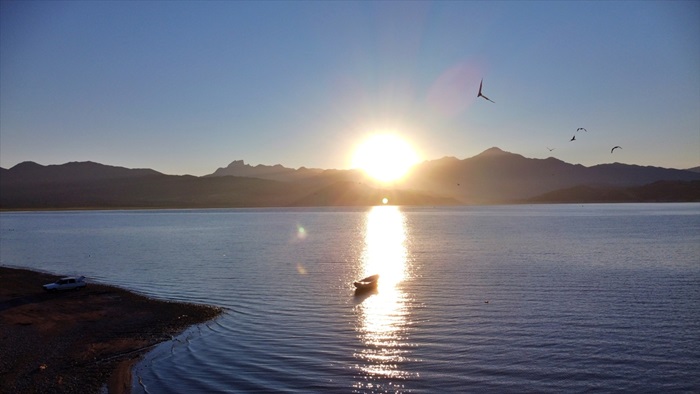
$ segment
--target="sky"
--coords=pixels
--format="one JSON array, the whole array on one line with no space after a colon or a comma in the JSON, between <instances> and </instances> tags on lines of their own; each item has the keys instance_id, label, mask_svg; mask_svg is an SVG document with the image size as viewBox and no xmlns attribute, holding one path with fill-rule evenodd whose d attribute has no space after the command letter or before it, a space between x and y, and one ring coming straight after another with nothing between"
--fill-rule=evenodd
<instances>
[{"instance_id":1,"label":"sky","mask_svg":"<svg viewBox=\"0 0 700 394\"><path fill-rule=\"evenodd\" d=\"M444 157L469 158L493 146L531 158L555 157L566 162L588 166L613 162L672 168L700 167L700 1L456 2L346 2L90 1L0 1L0 167L9 168L26 160L45 165L87 160L130 168L150 168L171 175L207 175L237 159L252 165L347 169L357 145L371 134L391 132L407 140L425 161ZM496 103L475 97L483 78L483 93Z\"/></svg>"}]
</instances>

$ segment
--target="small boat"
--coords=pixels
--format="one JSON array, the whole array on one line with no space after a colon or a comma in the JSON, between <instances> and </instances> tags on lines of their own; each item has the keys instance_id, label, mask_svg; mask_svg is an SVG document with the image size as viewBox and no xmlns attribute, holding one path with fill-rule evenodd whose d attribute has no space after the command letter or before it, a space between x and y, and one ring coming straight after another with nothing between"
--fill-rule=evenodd
<instances>
[{"instance_id":1,"label":"small boat","mask_svg":"<svg viewBox=\"0 0 700 394\"><path fill-rule=\"evenodd\" d=\"M370 290L376 288L378 284L379 275L375 274L354 282L354 286L356 287L356 291Z\"/></svg>"}]
</instances>

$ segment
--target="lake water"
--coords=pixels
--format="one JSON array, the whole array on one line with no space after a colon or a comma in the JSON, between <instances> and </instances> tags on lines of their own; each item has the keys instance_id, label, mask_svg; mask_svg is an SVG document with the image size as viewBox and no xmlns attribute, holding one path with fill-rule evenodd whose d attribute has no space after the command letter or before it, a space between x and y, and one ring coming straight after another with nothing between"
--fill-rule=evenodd
<instances>
[{"instance_id":1,"label":"lake water","mask_svg":"<svg viewBox=\"0 0 700 394\"><path fill-rule=\"evenodd\" d=\"M412 393L472 392L700 392L700 204L621 204L613 205L532 205L443 208L346 208L45 212L0 213L0 264L66 274L82 274L95 281L121 286L157 298L224 306L225 315L158 346L135 367L134 393L195 392L326 392L349 393L401 392ZM351 281L379 272L381 284L375 293L355 297Z\"/></svg>"}]
</instances>

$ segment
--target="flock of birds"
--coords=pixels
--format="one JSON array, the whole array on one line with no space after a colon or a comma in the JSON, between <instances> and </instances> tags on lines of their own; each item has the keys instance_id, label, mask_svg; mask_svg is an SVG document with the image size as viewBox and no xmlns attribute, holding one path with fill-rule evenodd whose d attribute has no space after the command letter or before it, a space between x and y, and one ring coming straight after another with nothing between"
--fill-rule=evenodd
<instances>
[{"instance_id":1,"label":"flock of birds","mask_svg":"<svg viewBox=\"0 0 700 394\"><path fill-rule=\"evenodd\" d=\"M482 98L489 101L493 103L495 103L494 101L490 99L482 93L483 85L483 78L480 83L478 94L477 93L477 98ZM577 133L582 131L587 133L587 129L582 127L578 127L576 131ZM621 146L615 146L611 149L610 153L612 154L615 149L622 149ZM576 134L574 134L572 138L568 141L571 141L569 142L576 141ZM550 152L554 150L556 148L551 148L547 147L547 148Z\"/></svg>"},{"instance_id":2,"label":"flock of birds","mask_svg":"<svg viewBox=\"0 0 700 394\"><path fill-rule=\"evenodd\" d=\"M494 101L490 99L482 93L483 85L483 78L480 83L479 90L477 96L477 98L482 98L489 101L493 103L495 103ZM583 131L583 132L587 132L587 128L580 127L576 129L576 133ZM622 149L621 146L614 146L610 151L612 154L615 149ZM570 142L575 141L576 141L576 134L574 134L570 140ZM556 148L551 148L547 147L547 148L550 152L554 150ZM485 300L484 303L488 304L490 300ZM459 182L457 185L459 186Z\"/></svg>"}]
</instances>

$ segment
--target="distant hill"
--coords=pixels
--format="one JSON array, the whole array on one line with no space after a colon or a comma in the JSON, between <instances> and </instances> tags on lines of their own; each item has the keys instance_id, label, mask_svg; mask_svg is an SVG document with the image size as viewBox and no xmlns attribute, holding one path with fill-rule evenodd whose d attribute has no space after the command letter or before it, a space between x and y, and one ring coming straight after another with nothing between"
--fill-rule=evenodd
<instances>
[{"instance_id":1,"label":"distant hill","mask_svg":"<svg viewBox=\"0 0 700 394\"><path fill-rule=\"evenodd\" d=\"M687 171L696 172L700 173L700 166L696 167L695 167L687 169Z\"/></svg>"},{"instance_id":2,"label":"distant hill","mask_svg":"<svg viewBox=\"0 0 700 394\"><path fill-rule=\"evenodd\" d=\"M700 201L700 172L611 163L588 167L570 164L552 157L545 159L531 159L496 148L491 148L473 157L462 160L450 157L425 162L416 166L404 181L391 187L383 187L368 179L364 173L354 170L289 169L280 165L252 167L239 160L205 177L165 175L151 169L130 169L89 162L77 162L45 166L27 161L9 169L0 169L0 209L133 208L279 207L294 206L359 206L380 204L383 198L388 198L390 204L407 205L499 204L504 203L573 202Z\"/></svg>"},{"instance_id":3,"label":"distant hill","mask_svg":"<svg viewBox=\"0 0 700 394\"><path fill-rule=\"evenodd\" d=\"M86 162L72 162L61 165L52 165L44 166L30 161L20 163L8 170L3 170L0 174L1 176L0 181L9 182L34 183L66 183L133 178L158 175L163 175L160 173L150 169L129 169L122 167L105 165L88 161Z\"/></svg>"},{"instance_id":4,"label":"distant hill","mask_svg":"<svg viewBox=\"0 0 700 394\"><path fill-rule=\"evenodd\" d=\"M690 171L652 167L646 167L616 163L599 165L591 167L570 164L552 157L545 159L536 159L526 158L518 154L510 153L494 147L489 149L474 157L462 160L451 157L426 162L416 167L405 183L415 190L423 190L454 198L466 204L519 202L550 192L582 185L595 186L613 186L618 187L639 186L663 180L672 181L687 181L700 180L700 174Z\"/></svg>"},{"instance_id":5,"label":"distant hill","mask_svg":"<svg viewBox=\"0 0 700 394\"><path fill-rule=\"evenodd\" d=\"M77 208L186 208L275 206L283 203L279 197L290 194L287 185L277 182L252 178L242 178L228 177L218 180L188 176L155 175L157 176L65 183L42 183L32 187L16 187L1 181L0 207L7 209L23 209L46 208L54 209Z\"/></svg>"},{"instance_id":6,"label":"distant hill","mask_svg":"<svg viewBox=\"0 0 700 394\"><path fill-rule=\"evenodd\" d=\"M205 176L210 177L230 176L249 177L282 181L293 181L311 177L324 171L317 169L308 169L304 167L297 169L290 169L278 164L273 166L259 165L253 167L247 164L242 160L237 160L230 163L226 168L219 168L213 173Z\"/></svg>"},{"instance_id":7,"label":"distant hill","mask_svg":"<svg viewBox=\"0 0 700 394\"><path fill-rule=\"evenodd\" d=\"M659 181L647 185L630 187L578 186L552 192L528 200L528 202L539 203L573 203L626 202L700 202L700 181Z\"/></svg>"},{"instance_id":8,"label":"distant hill","mask_svg":"<svg viewBox=\"0 0 700 394\"><path fill-rule=\"evenodd\" d=\"M151 170L130 170L93 163L71 163L53 166L44 166L33 163L23 163L0 173L0 209L38 209L163 208L265 207L344 205L348 206L377 205L388 195L394 200L412 204L438 205L450 201L445 198L405 191L385 193L370 186L359 188L353 193L348 193L348 185L360 184L361 174L355 171L324 170L313 177L304 177L296 182L233 176L202 177L165 175Z\"/></svg>"}]
</instances>

